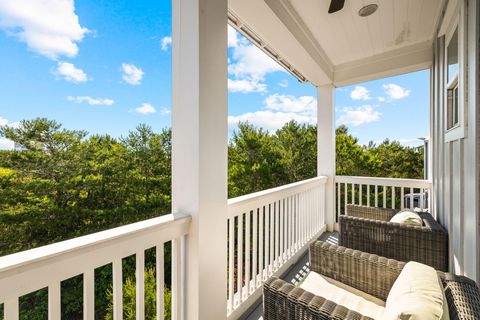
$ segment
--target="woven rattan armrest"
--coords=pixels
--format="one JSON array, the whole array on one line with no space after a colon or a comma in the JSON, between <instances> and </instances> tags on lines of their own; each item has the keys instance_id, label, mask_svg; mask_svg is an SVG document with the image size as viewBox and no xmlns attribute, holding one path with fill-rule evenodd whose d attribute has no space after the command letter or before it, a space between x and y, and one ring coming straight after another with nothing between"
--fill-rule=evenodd
<instances>
[{"instance_id":1,"label":"woven rattan armrest","mask_svg":"<svg viewBox=\"0 0 480 320\"><path fill-rule=\"evenodd\" d=\"M450 320L469 320L480 319L480 292L476 283L467 277L455 275L448 273L438 272L442 281L444 287L449 309Z\"/></svg>"},{"instance_id":2,"label":"woven rattan armrest","mask_svg":"<svg viewBox=\"0 0 480 320\"><path fill-rule=\"evenodd\" d=\"M263 290L263 304L264 308L263 319L268 320L313 319L323 319L370 320L372 319L337 304L320 296L317 296L276 277L272 277L264 283Z\"/></svg>"},{"instance_id":3,"label":"woven rattan armrest","mask_svg":"<svg viewBox=\"0 0 480 320\"><path fill-rule=\"evenodd\" d=\"M394 282L402 270L405 263L352 249L327 243L322 241L316 241L310 244L310 269L318 273L341 282L385 301Z\"/></svg>"}]
</instances>

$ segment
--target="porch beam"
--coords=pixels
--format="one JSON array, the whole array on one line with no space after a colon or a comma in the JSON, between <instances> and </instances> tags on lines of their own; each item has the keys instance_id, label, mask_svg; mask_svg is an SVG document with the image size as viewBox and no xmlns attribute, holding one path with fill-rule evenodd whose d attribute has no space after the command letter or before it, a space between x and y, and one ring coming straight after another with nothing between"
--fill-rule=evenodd
<instances>
[{"instance_id":1,"label":"porch beam","mask_svg":"<svg viewBox=\"0 0 480 320\"><path fill-rule=\"evenodd\" d=\"M338 87L368 81L384 78L417 71L427 69L431 67L433 58L432 44L429 40L425 42L416 44L398 49L342 64L334 66L334 85Z\"/></svg>"},{"instance_id":2,"label":"porch beam","mask_svg":"<svg viewBox=\"0 0 480 320\"><path fill-rule=\"evenodd\" d=\"M328 176L328 181L325 187L326 194L325 205L325 211L326 215L325 220L329 231L333 231L335 227L335 182L334 182L336 171L335 161L336 156L335 137L335 88L331 83L330 85L320 86L317 89L317 157L317 176Z\"/></svg>"},{"instance_id":3,"label":"porch beam","mask_svg":"<svg viewBox=\"0 0 480 320\"><path fill-rule=\"evenodd\" d=\"M225 319L227 310L226 301L227 294L226 253L227 178L227 0L174 0L172 4L172 70L173 101L172 114L172 211L176 214L186 213L192 216L191 228L185 242L184 262L184 296L179 319Z\"/></svg>"}]
</instances>

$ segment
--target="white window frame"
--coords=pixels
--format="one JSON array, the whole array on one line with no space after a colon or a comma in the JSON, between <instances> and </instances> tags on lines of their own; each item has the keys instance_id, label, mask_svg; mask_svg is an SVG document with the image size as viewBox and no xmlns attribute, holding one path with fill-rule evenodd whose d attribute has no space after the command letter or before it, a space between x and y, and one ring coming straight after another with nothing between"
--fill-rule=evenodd
<instances>
[{"instance_id":1,"label":"white window frame","mask_svg":"<svg viewBox=\"0 0 480 320\"><path fill-rule=\"evenodd\" d=\"M444 50L444 66L445 70L444 99L444 114L445 142L449 142L465 138L467 136L466 101L466 96L465 92L466 84L466 74L465 55L466 51L465 30L466 21L463 1L460 1L455 11L457 12L452 18L445 37ZM458 28L458 71L456 76L448 83L448 46L457 28ZM454 126L448 129L448 91L458 85L458 123Z\"/></svg>"}]
</instances>

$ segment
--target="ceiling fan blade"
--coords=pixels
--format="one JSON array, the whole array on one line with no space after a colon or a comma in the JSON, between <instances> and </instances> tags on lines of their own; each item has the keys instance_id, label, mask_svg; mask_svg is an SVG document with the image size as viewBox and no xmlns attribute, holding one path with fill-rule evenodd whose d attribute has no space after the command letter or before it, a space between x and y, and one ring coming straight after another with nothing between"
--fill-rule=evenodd
<instances>
[{"instance_id":1,"label":"ceiling fan blade","mask_svg":"<svg viewBox=\"0 0 480 320\"><path fill-rule=\"evenodd\" d=\"M334 13L340 10L344 7L345 1L346 0L331 0L331 1L328 12L329 14Z\"/></svg>"}]
</instances>

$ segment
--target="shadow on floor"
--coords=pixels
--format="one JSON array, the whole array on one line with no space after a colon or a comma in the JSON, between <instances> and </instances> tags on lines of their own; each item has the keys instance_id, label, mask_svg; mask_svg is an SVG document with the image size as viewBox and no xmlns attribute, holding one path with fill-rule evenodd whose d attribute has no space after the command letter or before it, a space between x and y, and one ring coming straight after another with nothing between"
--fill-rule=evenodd
<instances>
[{"instance_id":1,"label":"shadow on floor","mask_svg":"<svg viewBox=\"0 0 480 320\"><path fill-rule=\"evenodd\" d=\"M308 250L299 260L296 264L291 267L281 278L286 281L296 284L302 280L309 272ZM252 312L246 314L239 319L250 320L259 320L264 318L262 317L263 311L263 307L262 298L256 303ZM338 232L325 232L319 237L319 241L320 240L334 244L338 244Z\"/></svg>"}]
</instances>

